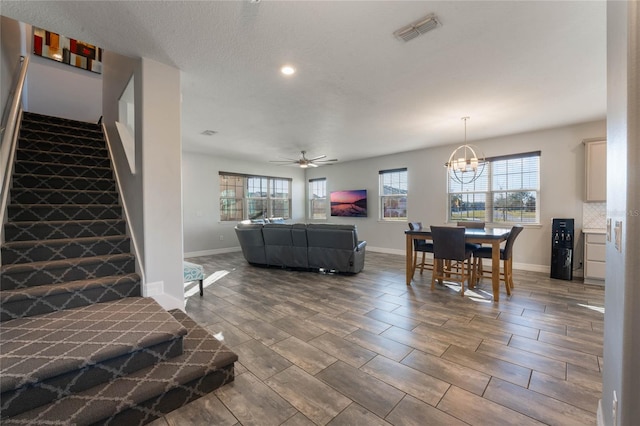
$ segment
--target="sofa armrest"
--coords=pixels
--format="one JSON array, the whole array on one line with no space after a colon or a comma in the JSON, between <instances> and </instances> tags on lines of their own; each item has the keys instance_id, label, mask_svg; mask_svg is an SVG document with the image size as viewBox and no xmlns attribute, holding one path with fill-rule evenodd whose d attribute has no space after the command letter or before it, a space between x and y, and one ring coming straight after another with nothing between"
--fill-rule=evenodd
<instances>
[{"instance_id":1,"label":"sofa armrest","mask_svg":"<svg viewBox=\"0 0 640 426\"><path fill-rule=\"evenodd\" d=\"M355 251L361 251L365 249L367 242L365 241L359 241L355 249Z\"/></svg>"}]
</instances>

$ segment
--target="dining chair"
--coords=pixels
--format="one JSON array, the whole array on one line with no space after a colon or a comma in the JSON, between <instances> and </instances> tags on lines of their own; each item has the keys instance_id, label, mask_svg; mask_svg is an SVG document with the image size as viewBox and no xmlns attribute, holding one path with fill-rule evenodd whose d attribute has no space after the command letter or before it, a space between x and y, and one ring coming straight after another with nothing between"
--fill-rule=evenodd
<instances>
[{"instance_id":1,"label":"dining chair","mask_svg":"<svg viewBox=\"0 0 640 426\"><path fill-rule=\"evenodd\" d=\"M415 273L417 266L420 266L420 274L422 274L425 269L429 270L433 270L433 263L426 263L426 253L433 253L433 244L426 241L427 240L413 239L414 247L414 254L412 272L412 278ZM417 231L421 231L423 228L421 222L409 222L408 225L410 230ZM421 261L419 264L417 261L418 252L422 253Z\"/></svg>"},{"instance_id":2,"label":"dining chair","mask_svg":"<svg viewBox=\"0 0 640 426\"><path fill-rule=\"evenodd\" d=\"M472 250L465 245L465 227L431 226L431 231L433 244L434 264L431 286L432 290L435 289L435 280L443 281L450 278L453 275L460 278L461 289L460 293L463 297L465 289L464 284L465 279L471 287L475 280L475 270L472 266Z\"/></svg>"},{"instance_id":3,"label":"dining chair","mask_svg":"<svg viewBox=\"0 0 640 426\"><path fill-rule=\"evenodd\" d=\"M469 221L458 221L457 224L458 227L462 227L470 229L484 229L485 227L485 222ZM482 247L482 245L481 244L473 243L466 243L468 247L474 250L476 250Z\"/></svg>"},{"instance_id":4,"label":"dining chair","mask_svg":"<svg viewBox=\"0 0 640 426\"><path fill-rule=\"evenodd\" d=\"M473 221L458 221L456 226L461 226L466 228L479 229L484 229L485 227L485 222Z\"/></svg>"},{"instance_id":5,"label":"dining chair","mask_svg":"<svg viewBox=\"0 0 640 426\"><path fill-rule=\"evenodd\" d=\"M511 291L514 287L513 278L513 269L512 265L513 255L513 246L517 236L521 233L524 228L520 225L514 225L511 230L505 244L505 247L500 249L500 258L503 262L503 272L500 273L501 280L505 281L505 286L507 295L511 295ZM482 247L474 252L474 270L476 270L478 280L484 277L489 278L491 277L491 271L484 272L481 259L492 259L492 247Z\"/></svg>"},{"instance_id":6,"label":"dining chair","mask_svg":"<svg viewBox=\"0 0 640 426\"><path fill-rule=\"evenodd\" d=\"M457 226L466 228L471 229L485 229L485 222L475 221L458 221ZM482 247L482 244L474 243L470 243L466 243L467 248L472 250L474 252ZM482 261L480 258L479 261L480 269L482 265ZM475 284L477 282L474 282L474 286Z\"/></svg>"}]
</instances>

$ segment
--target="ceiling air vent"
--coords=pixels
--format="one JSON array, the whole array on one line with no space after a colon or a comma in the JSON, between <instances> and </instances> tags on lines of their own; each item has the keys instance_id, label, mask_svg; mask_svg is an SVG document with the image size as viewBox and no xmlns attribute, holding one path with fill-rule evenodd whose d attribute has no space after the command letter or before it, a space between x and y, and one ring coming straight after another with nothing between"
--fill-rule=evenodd
<instances>
[{"instance_id":1,"label":"ceiling air vent","mask_svg":"<svg viewBox=\"0 0 640 426\"><path fill-rule=\"evenodd\" d=\"M436 28L440 24L438 20L435 15L431 14L400 29L394 32L394 36L407 42L431 30Z\"/></svg>"}]
</instances>

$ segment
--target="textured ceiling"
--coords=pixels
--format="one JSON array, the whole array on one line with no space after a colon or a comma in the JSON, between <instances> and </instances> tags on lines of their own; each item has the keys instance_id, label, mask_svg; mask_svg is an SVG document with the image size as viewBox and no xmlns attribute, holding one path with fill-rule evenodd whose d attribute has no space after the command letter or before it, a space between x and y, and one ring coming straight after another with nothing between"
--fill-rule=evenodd
<instances>
[{"instance_id":1,"label":"textured ceiling","mask_svg":"<svg viewBox=\"0 0 640 426\"><path fill-rule=\"evenodd\" d=\"M463 116L469 116L468 141L606 118L606 1L353 1L194 1L116 2L2 1L0 14L86 41L127 56L150 58L180 68L183 97L182 128L184 150L214 153L227 157L264 161L296 156L304 149L310 158L322 154L345 161L463 141L464 133ZM409 42L398 41L392 34L396 29L433 12L443 25ZM279 74L279 68L287 62L297 67L297 73L289 78ZM216 130L215 136L200 135L204 130Z\"/></svg>"}]
</instances>

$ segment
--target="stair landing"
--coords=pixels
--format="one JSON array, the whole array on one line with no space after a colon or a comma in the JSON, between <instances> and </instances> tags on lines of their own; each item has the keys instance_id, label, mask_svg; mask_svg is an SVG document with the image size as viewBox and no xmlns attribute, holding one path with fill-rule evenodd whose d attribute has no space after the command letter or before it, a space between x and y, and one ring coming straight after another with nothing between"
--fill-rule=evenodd
<instances>
[{"instance_id":1,"label":"stair landing","mask_svg":"<svg viewBox=\"0 0 640 426\"><path fill-rule=\"evenodd\" d=\"M234 380L234 363L239 358L229 348L211 336L209 332L198 325L181 310L173 310L168 313L187 329L187 334L183 339L183 354L160 362L122 377L119 377L81 392L72 394L54 402L6 419L2 419L3 426L12 425L72 424L104 424L143 425Z\"/></svg>"}]
</instances>

